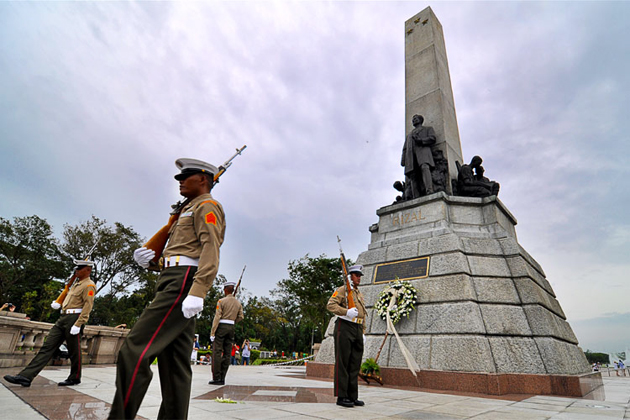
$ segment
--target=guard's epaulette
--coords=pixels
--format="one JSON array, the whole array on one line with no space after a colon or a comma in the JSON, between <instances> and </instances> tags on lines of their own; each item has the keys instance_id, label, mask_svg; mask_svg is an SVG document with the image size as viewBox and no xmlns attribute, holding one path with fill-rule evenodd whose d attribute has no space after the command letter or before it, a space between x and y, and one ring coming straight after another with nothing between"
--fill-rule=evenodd
<instances>
[{"instance_id":1,"label":"guard's epaulette","mask_svg":"<svg viewBox=\"0 0 630 420\"><path fill-rule=\"evenodd\" d=\"M215 205L216 206L218 206L218 202L217 202L213 200L206 200L202 202L196 207L199 207L206 203L211 203Z\"/></svg>"}]
</instances>

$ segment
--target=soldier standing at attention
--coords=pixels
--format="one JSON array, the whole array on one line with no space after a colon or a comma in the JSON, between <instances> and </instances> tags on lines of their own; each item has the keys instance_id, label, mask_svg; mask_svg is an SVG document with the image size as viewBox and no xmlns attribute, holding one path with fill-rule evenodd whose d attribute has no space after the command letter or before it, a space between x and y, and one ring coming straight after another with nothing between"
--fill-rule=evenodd
<instances>
[{"instance_id":1,"label":"soldier standing at attention","mask_svg":"<svg viewBox=\"0 0 630 420\"><path fill-rule=\"evenodd\" d=\"M334 388L334 395L338 397L336 404L345 407L364 406L364 402L358 399L358 379L364 347L365 339L364 333L365 329L366 310L363 296L358 287L361 281L363 265L354 265L348 269L350 277L355 308L348 309L348 304L345 285L337 288L329 300L327 306L329 311L338 316L334 334L335 355Z\"/></svg>"},{"instance_id":2,"label":"soldier standing at attention","mask_svg":"<svg viewBox=\"0 0 630 420\"><path fill-rule=\"evenodd\" d=\"M162 397L162 401L158 415L158 419L186 419L189 405L192 374L190 359L195 327L195 315L202 311L205 297L217 274L219 265L219 250L225 235L225 221L223 207L210 196L218 168L205 162L193 159L178 159L175 164L181 172L174 177L179 183L180 194L187 198L178 218L169 231L168 243L163 252L163 268L157 282L155 297L133 327L120 350L117 363L116 391L109 416L110 419L134 419L152 378L151 364L157 357ZM155 256L155 251L142 247L134 252L134 258L139 265L148 268Z\"/></svg>"},{"instance_id":3,"label":"soldier standing at attention","mask_svg":"<svg viewBox=\"0 0 630 420\"><path fill-rule=\"evenodd\" d=\"M61 316L50 330L43 346L27 367L22 370L19 374L14 376L7 375L3 378L11 383L18 384L28 388L32 381L48 363L61 344L66 341L71 363L71 369L69 377L62 382L58 383L59 386L69 386L81 384L81 338L83 330L93 306L94 296L96 292L95 283L91 280L90 276L94 262L85 260L74 260L76 267L74 276L76 279L61 305L56 300L50 305L54 309L61 309Z\"/></svg>"},{"instance_id":4,"label":"soldier standing at attention","mask_svg":"<svg viewBox=\"0 0 630 420\"><path fill-rule=\"evenodd\" d=\"M224 385L231 358L231 349L235 339L234 333L235 329L234 324L243 320L243 311L241 303L233 296L235 285L232 281L224 284L224 297L218 301L211 331L211 336L213 355L212 367L213 379L208 384L215 385Z\"/></svg>"}]
</instances>

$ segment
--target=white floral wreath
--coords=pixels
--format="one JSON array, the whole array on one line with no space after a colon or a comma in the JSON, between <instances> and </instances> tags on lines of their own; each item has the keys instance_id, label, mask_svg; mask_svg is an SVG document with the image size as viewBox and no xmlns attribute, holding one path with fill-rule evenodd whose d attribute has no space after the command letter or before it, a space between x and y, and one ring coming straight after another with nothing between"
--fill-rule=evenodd
<instances>
[{"instance_id":1,"label":"white floral wreath","mask_svg":"<svg viewBox=\"0 0 630 420\"><path fill-rule=\"evenodd\" d=\"M417 300L418 291L407 281L402 281L397 279L386 288L380 292L378 300L375 305L378 314L383 320L387 320L387 314L388 308L392 323L395 324L403 317L408 317L411 312L415 307L415 303ZM394 295L396 296L395 302L390 308L390 304Z\"/></svg>"}]
</instances>

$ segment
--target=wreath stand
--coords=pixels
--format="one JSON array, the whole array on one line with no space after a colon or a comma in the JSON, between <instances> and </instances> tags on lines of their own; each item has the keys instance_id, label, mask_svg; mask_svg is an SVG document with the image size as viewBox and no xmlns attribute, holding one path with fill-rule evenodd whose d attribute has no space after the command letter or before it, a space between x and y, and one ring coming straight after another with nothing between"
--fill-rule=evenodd
<instances>
[{"instance_id":1,"label":"wreath stand","mask_svg":"<svg viewBox=\"0 0 630 420\"><path fill-rule=\"evenodd\" d=\"M384 385L383 384L382 378L378 375L372 372L366 374L362 372L359 372L359 377L362 379L369 385L371 380L380 384L380 385ZM378 360L387 338L388 334L387 330L385 336L374 361L376 364Z\"/></svg>"},{"instance_id":2,"label":"wreath stand","mask_svg":"<svg viewBox=\"0 0 630 420\"><path fill-rule=\"evenodd\" d=\"M382 378L374 371L378 372L378 366L377 362L390 331L395 335L404 357L410 370L420 385L416 372L419 368L400 339L394 325L401 317L401 313L399 311L393 321L391 317L391 311L398 306L398 296L405 296L411 299L403 304L402 316L407 316L412 309L417 298L417 290L407 282L401 281L397 278L393 285L382 291L379 296L379 300L376 305L380 316L385 318L388 326L383 340L375 359L369 363L375 365L376 369L365 369L367 373L360 371L359 375L368 385L371 379L383 386ZM366 362L371 360L367 358Z\"/></svg>"}]
</instances>

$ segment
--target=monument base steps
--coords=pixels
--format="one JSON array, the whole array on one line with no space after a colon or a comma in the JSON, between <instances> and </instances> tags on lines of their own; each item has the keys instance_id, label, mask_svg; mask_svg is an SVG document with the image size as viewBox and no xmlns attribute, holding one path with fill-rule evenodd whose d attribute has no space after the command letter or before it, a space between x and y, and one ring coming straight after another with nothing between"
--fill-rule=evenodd
<instances>
[{"instance_id":1,"label":"monument base steps","mask_svg":"<svg viewBox=\"0 0 630 420\"><path fill-rule=\"evenodd\" d=\"M495 396L521 394L530 395L546 395L604 400L604 395L603 381L600 372L587 373L578 375L560 375L505 373L461 372L429 370L422 370L418 372L418 380L416 380L408 369L381 367L380 374L385 386L400 386L416 388L429 391L445 391L491 395ZM331 380L334 376L334 364L311 362L307 366L307 377L327 378ZM366 384L359 378L359 385Z\"/></svg>"}]
</instances>

